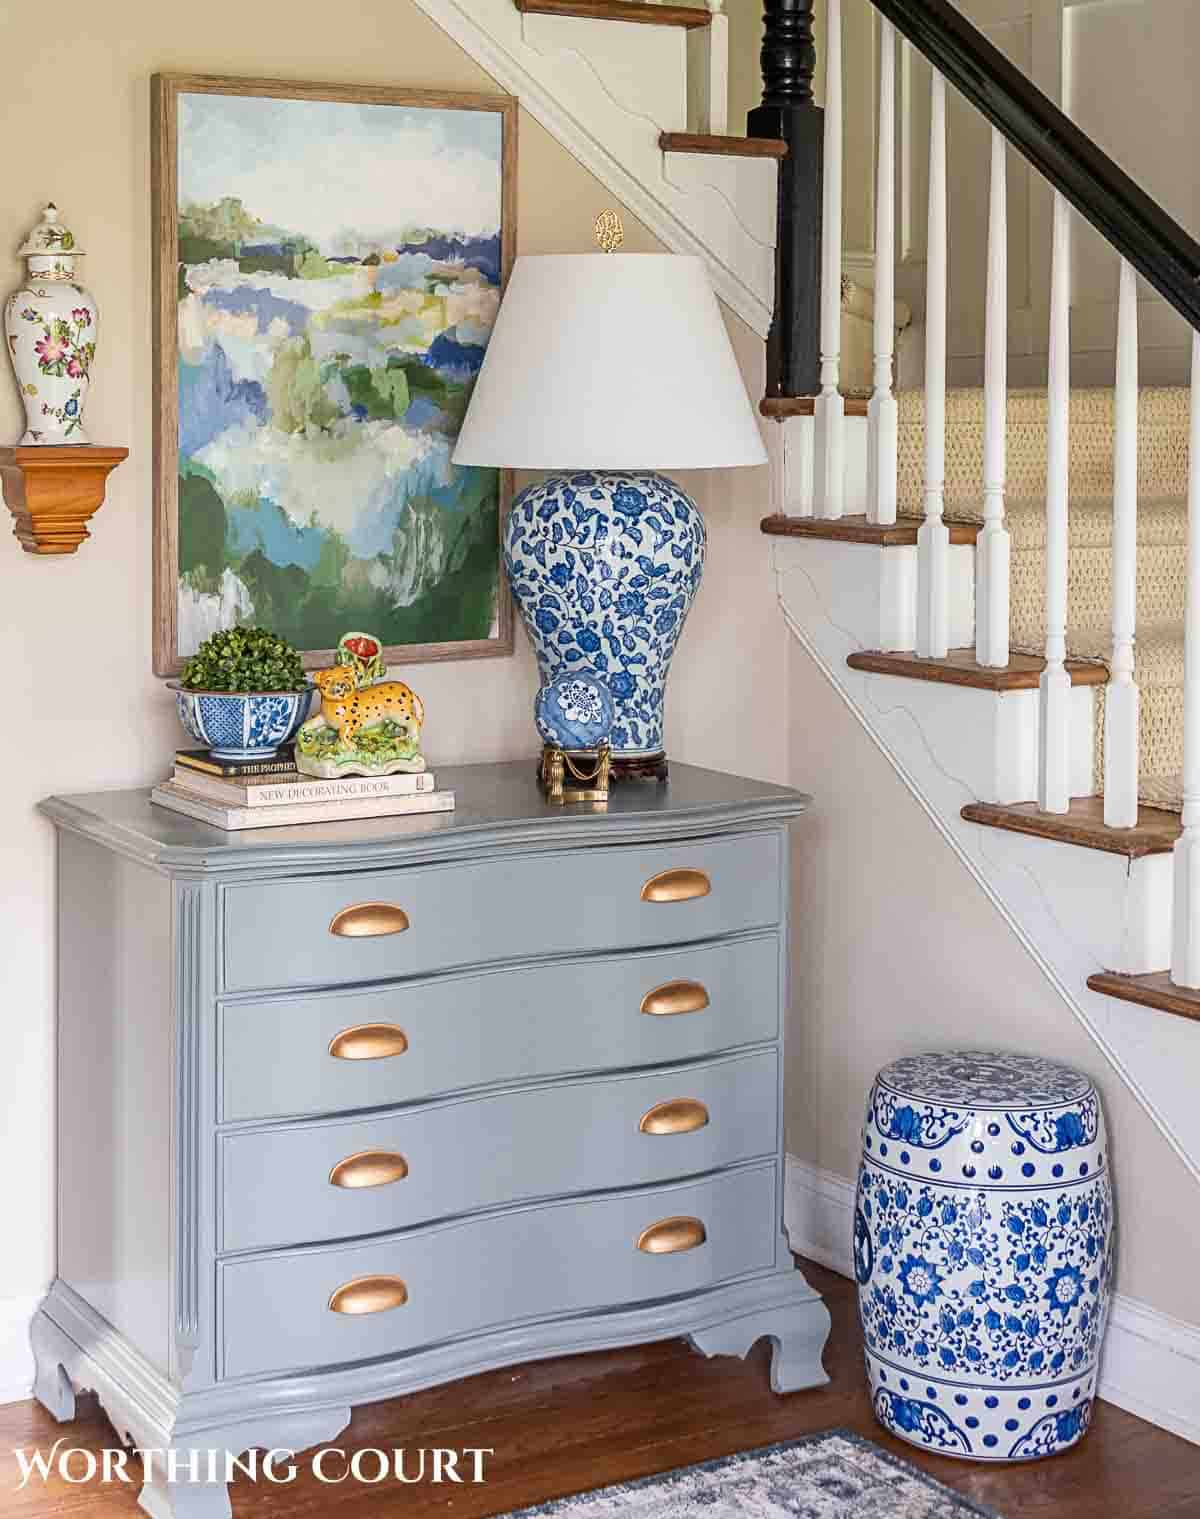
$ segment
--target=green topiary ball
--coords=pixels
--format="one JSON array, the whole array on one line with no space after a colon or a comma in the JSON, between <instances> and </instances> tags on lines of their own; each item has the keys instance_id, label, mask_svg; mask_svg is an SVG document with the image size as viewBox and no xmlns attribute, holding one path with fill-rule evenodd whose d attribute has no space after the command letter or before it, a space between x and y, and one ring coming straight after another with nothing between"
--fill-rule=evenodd
<instances>
[{"instance_id":1,"label":"green topiary ball","mask_svg":"<svg viewBox=\"0 0 1200 1519\"><path fill-rule=\"evenodd\" d=\"M289 692L303 689L307 684L300 655L289 643L265 629L256 627L235 627L212 634L188 661L179 683L184 689L238 693Z\"/></svg>"}]
</instances>

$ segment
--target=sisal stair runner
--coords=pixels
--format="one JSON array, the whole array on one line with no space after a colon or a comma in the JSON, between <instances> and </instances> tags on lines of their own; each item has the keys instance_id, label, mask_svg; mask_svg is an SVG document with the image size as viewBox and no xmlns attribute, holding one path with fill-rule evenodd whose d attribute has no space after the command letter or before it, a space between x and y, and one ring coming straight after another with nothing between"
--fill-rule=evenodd
<instances>
[{"instance_id":1,"label":"sisal stair runner","mask_svg":"<svg viewBox=\"0 0 1200 1519\"><path fill-rule=\"evenodd\" d=\"M1188 471L1189 393L1183 388L1144 389L1139 396L1139 475L1136 676L1140 689L1141 799L1148 804L1179 810L1181 803ZM1089 389L1072 392L1070 426L1068 656L1105 661L1111 649L1113 443L1113 390ZM1008 396L1006 521L1011 537L1010 633L1013 650L1042 655L1045 644L1045 491L1047 456L1047 400L1045 391L1013 391ZM983 472L983 391L954 390L947 396L946 518L980 522ZM924 395L919 390L900 393L898 512L905 516L921 516L924 436ZM1103 790L1103 694L1097 703L1096 792Z\"/></svg>"}]
</instances>

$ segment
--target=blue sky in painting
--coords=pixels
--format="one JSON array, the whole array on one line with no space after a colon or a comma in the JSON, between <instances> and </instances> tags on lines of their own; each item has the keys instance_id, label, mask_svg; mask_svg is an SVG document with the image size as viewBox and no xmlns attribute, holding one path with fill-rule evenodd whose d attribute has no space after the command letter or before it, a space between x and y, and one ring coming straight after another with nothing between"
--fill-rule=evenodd
<instances>
[{"instance_id":1,"label":"blue sky in painting","mask_svg":"<svg viewBox=\"0 0 1200 1519\"><path fill-rule=\"evenodd\" d=\"M427 226L431 205L439 209L437 232L477 236L495 233L500 226L499 165L502 148L501 117L490 112L185 93L179 98L179 204L216 202L225 196L238 196L249 211L266 222L313 239L327 256L366 239L397 243L412 226Z\"/></svg>"}]
</instances>

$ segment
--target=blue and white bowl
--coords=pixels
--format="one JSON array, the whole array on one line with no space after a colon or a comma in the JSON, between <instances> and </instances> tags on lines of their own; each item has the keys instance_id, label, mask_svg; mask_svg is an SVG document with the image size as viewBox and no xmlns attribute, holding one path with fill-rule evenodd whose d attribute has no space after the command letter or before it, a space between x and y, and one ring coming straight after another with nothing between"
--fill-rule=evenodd
<instances>
[{"instance_id":1,"label":"blue and white bowl","mask_svg":"<svg viewBox=\"0 0 1200 1519\"><path fill-rule=\"evenodd\" d=\"M1077 1443L1089 1428L1111 1286L1113 1215L1104 1119L1095 1086L1085 1075L1046 1058L967 1050L901 1058L878 1074L867 1109L854 1226L854 1255L868 1375L876 1418L897 1437L938 1453L991 1462L1022 1461L1052 1455Z\"/></svg>"},{"instance_id":2,"label":"blue and white bowl","mask_svg":"<svg viewBox=\"0 0 1200 1519\"><path fill-rule=\"evenodd\" d=\"M228 761L252 761L271 758L281 746L291 740L308 714L312 693L311 688L293 692L237 693L186 690L175 681L167 683L176 695L178 715L189 734L207 747L213 758Z\"/></svg>"}]
</instances>

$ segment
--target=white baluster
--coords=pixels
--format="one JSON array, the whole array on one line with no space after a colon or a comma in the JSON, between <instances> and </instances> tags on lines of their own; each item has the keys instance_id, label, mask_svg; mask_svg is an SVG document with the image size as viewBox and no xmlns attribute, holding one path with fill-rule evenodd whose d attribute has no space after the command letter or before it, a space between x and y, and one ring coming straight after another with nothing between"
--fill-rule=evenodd
<instances>
[{"instance_id":1,"label":"white baluster","mask_svg":"<svg viewBox=\"0 0 1200 1519\"><path fill-rule=\"evenodd\" d=\"M1193 332L1188 533L1188 564L1185 639L1184 734L1182 834L1174 845L1174 912L1171 981L1180 986L1200 989L1200 332Z\"/></svg>"},{"instance_id":2,"label":"white baluster","mask_svg":"<svg viewBox=\"0 0 1200 1519\"><path fill-rule=\"evenodd\" d=\"M1116 370L1112 573L1113 583L1111 675L1106 690L1104 741L1104 821L1108 827L1133 827L1137 822L1139 753L1139 692L1134 677L1134 646L1136 623L1138 384L1138 328L1136 278L1131 265L1121 260Z\"/></svg>"},{"instance_id":3,"label":"white baluster","mask_svg":"<svg viewBox=\"0 0 1200 1519\"><path fill-rule=\"evenodd\" d=\"M917 655L943 659L948 651L948 594L949 534L943 518L944 489L947 323L947 203L945 115L945 80L936 70L932 77L927 251L924 520L918 534L918 588Z\"/></svg>"},{"instance_id":4,"label":"white baluster","mask_svg":"<svg viewBox=\"0 0 1200 1519\"><path fill-rule=\"evenodd\" d=\"M991 135L991 170L986 298L984 417L984 484L983 525L976 544L976 659L979 664L991 667L1007 667L1009 655L1010 538L1004 523L1006 460L1007 346L1007 259L1006 148L1002 135L993 127Z\"/></svg>"},{"instance_id":5,"label":"white baluster","mask_svg":"<svg viewBox=\"0 0 1200 1519\"><path fill-rule=\"evenodd\" d=\"M1046 631L1045 666L1039 682L1039 808L1062 814L1070 809L1070 678L1065 667L1068 602L1068 524L1069 480L1071 214L1067 201L1056 191L1054 201L1049 347L1048 402L1047 534L1045 576Z\"/></svg>"},{"instance_id":6,"label":"white baluster","mask_svg":"<svg viewBox=\"0 0 1200 1519\"><path fill-rule=\"evenodd\" d=\"M842 257L842 33L841 0L827 0L826 11L827 38L824 118L821 302L821 391L815 403L816 428L814 470L817 518L841 518L844 510L844 402L839 390Z\"/></svg>"},{"instance_id":7,"label":"white baluster","mask_svg":"<svg viewBox=\"0 0 1200 1519\"><path fill-rule=\"evenodd\" d=\"M897 497L897 448L898 426L897 402L893 393L895 248L895 31L888 21L880 19L880 45L879 135L875 219L874 333L873 392L868 411L868 520L885 526L896 521Z\"/></svg>"},{"instance_id":8,"label":"white baluster","mask_svg":"<svg viewBox=\"0 0 1200 1519\"><path fill-rule=\"evenodd\" d=\"M724 136L728 131L729 74L729 24L725 9L725 0L706 0L710 16L709 26L689 32L689 41L695 35L702 50L703 64L702 70L699 132Z\"/></svg>"}]
</instances>

